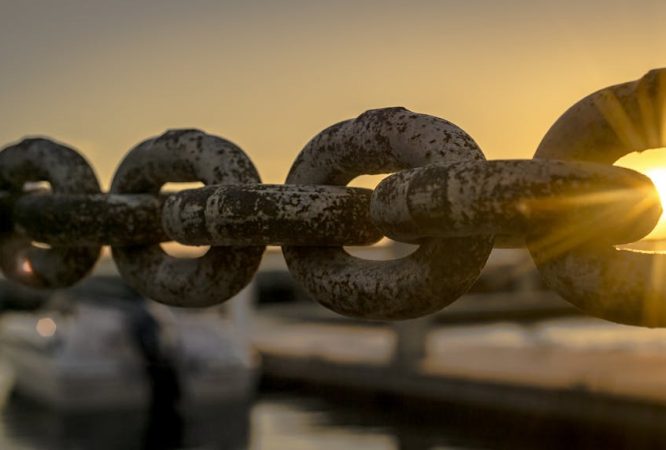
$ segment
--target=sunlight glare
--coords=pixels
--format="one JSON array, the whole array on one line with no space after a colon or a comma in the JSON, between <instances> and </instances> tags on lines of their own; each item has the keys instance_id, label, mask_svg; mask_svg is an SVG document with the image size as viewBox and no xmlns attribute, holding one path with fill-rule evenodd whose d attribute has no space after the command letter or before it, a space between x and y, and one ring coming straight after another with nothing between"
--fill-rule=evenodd
<instances>
[{"instance_id":1,"label":"sunlight glare","mask_svg":"<svg viewBox=\"0 0 666 450\"><path fill-rule=\"evenodd\" d=\"M664 207L664 199L666 199L666 167L660 167L646 170L645 173L653 182L657 190L663 209ZM662 239L666 238L666 215L662 213L658 223L650 234L644 239Z\"/></svg>"},{"instance_id":2,"label":"sunlight glare","mask_svg":"<svg viewBox=\"0 0 666 450\"><path fill-rule=\"evenodd\" d=\"M664 203L666 199L666 152L664 148L652 149L639 153L633 153L626 156L617 161L615 165L625 167L642 173L648 176L654 184L657 190L662 203L662 207L666 210ZM643 240L662 240L666 239L666 214L662 214L656 226Z\"/></svg>"},{"instance_id":3,"label":"sunlight glare","mask_svg":"<svg viewBox=\"0 0 666 450\"><path fill-rule=\"evenodd\" d=\"M646 171L646 175L651 179L657 189L660 199L666 198L666 167L662 168L658 168L652 169ZM663 205L663 199L662 202Z\"/></svg>"}]
</instances>

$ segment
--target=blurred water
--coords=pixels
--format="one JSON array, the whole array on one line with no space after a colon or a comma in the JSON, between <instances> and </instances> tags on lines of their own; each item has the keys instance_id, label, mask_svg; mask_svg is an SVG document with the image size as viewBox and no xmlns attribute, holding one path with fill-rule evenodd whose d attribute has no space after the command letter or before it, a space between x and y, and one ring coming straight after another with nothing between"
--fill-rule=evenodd
<instances>
[{"instance_id":1,"label":"blurred water","mask_svg":"<svg viewBox=\"0 0 666 450\"><path fill-rule=\"evenodd\" d=\"M440 422L436 417L425 411L403 411L401 406L381 399L350 396L345 395L337 399L337 394L328 392L324 398L290 393L265 395L253 410L252 419L251 450L304 450L308 449L327 450L353 449L384 450L428 450L481 449L496 448L487 437L476 432L477 423L471 421L467 427L457 423L452 427L447 424L445 418Z\"/></svg>"},{"instance_id":2,"label":"blurred water","mask_svg":"<svg viewBox=\"0 0 666 450\"><path fill-rule=\"evenodd\" d=\"M392 450L402 449L457 449L490 448L468 438L438 432L436 441L423 442L423 430L413 433L401 431L379 414L362 408L346 408L316 397L291 394L263 394L253 403L235 403L197 411L187 411L179 443L168 441L168 437L162 442L148 441L146 431L151 420L139 412L114 412L65 415L47 410L24 399L11 397L3 408L0 424L0 448L4 450L47 450L120 449L127 450L148 448L286 450L315 449L319 450L340 449ZM174 435L170 424L153 423L165 435ZM406 425L412 420L405 416Z\"/></svg>"},{"instance_id":3,"label":"blurred water","mask_svg":"<svg viewBox=\"0 0 666 450\"><path fill-rule=\"evenodd\" d=\"M346 396L328 393L321 396L294 390L282 390L262 393L255 402L230 404L197 411L188 411L184 418L182 433L174 429L172 424L160 422L160 418L148 418L139 412L118 412L60 415L19 398L10 398L3 408L0 423L0 450L15 450L159 449L235 450L432 450L511 449L620 449L663 448L663 438L627 434L622 430L562 425L536 417L513 417L509 415L484 412L455 406L420 409L406 408L387 399ZM164 435L163 441L147 439L148 423Z\"/></svg>"},{"instance_id":4,"label":"blurred water","mask_svg":"<svg viewBox=\"0 0 666 450\"><path fill-rule=\"evenodd\" d=\"M555 421L550 417L520 416L510 411L483 411L459 405L402 404L399 400L326 390L321 387L284 385L262 390L254 401L241 401L204 409L188 410L176 418L168 411L150 416L140 411L103 412L62 415L15 396L4 399L0 394L0 450L96 450L119 449L126 450L156 448L170 449L293 450L314 449L318 450L357 449L380 450L517 449L666 449L666 431L648 431L619 426L582 424L574 416L569 422ZM663 359L666 346L666 332L614 325L588 319L573 318L539 322L526 326L513 323L502 323L434 329L431 334L430 353L442 361L450 361L461 348L468 359L474 359L473 349L490 345L495 368L507 354L498 350L516 349L522 356L529 349L537 349L543 366L543 355L552 355L557 349L568 352L595 351L611 352L614 361L620 364L620 355L631 356L643 355ZM650 373L639 372L640 381L645 384L651 376L661 378L665 372L657 370L656 360L649 359ZM577 362L576 373L580 373L585 366ZM379 345L371 335L368 343ZM629 370L623 368L614 378Z\"/></svg>"}]
</instances>

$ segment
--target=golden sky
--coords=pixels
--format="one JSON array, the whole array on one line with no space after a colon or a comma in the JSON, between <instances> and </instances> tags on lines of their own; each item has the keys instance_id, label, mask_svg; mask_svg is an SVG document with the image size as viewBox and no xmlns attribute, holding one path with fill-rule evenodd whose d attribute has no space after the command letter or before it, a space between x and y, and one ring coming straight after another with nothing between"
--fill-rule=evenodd
<instances>
[{"instance_id":1,"label":"golden sky","mask_svg":"<svg viewBox=\"0 0 666 450\"><path fill-rule=\"evenodd\" d=\"M398 105L451 120L472 135L489 158L530 158L545 131L569 105L599 88L640 77L652 67L666 66L666 4L663 0L527 1L265 1L196 1L0 0L0 146L32 134L46 135L80 149L93 164L106 188L118 163L130 147L169 128L196 127L234 141L252 157L265 182L283 183L290 165L302 146L321 129L371 108Z\"/></svg>"}]
</instances>

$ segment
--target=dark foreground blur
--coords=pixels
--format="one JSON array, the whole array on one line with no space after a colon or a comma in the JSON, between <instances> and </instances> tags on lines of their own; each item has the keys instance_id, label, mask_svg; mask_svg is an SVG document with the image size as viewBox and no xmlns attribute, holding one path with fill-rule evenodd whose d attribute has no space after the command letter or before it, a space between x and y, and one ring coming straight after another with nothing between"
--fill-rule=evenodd
<instances>
[{"instance_id":1,"label":"dark foreground blur","mask_svg":"<svg viewBox=\"0 0 666 450\"><path fill-rule=\"evenodd\" d=\"M585 426L537 417L522 417L471 409L458 405L418 405L398 403L391 398L374 398L308 389L297 385L280 385L264 388L253 403L232 403L192 414L184 420L180 444L172 445L173 429L159 417L127 412L60 415L18 397L11 397L3 407L0 425L0 448L10 450L37 449L41 450L80 449L123 449L127 450L151 448L286 450L316 449L411 450L482 449L662 449L666 442L664 435L643 434L636 430ZM165 438L146 447L146 427L158 426Z\"/></svg>"},{"instance_id":2,"label":"dark foreground blur","mask_svg":"<svg viewBox=\"0 0 666 450\"><path fill-rule=\"evenodd\" d=\"M228 304L229 310L185 311L160 307L137 296L114 275L92 277L78 286L46 297L5 283L0 296L0 449L229 449L236 450L367 449L387 450L498 449L666 449L666 331L620 326L582 317L563 301L543 289L531 266L525 265L520 254L499 253L472 291L458 302L431 318L399 324L355 321L331 313L308 300L287 275L281 262L262 269L254 286Z\"/></svg>"}]
</instances>

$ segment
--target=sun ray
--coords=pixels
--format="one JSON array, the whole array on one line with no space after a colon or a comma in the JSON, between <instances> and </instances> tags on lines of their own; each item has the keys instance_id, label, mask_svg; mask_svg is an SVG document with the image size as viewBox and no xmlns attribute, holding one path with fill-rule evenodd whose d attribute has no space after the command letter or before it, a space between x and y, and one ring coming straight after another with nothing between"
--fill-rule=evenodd
<instances>
[{"instance_id":1,"label":"sun ray","mask_svg":"<svg viewBox=\"0 0 666 450\"><path fill-rule=\"evenodd\" d=\"M571 250L586 244L591 241L598 241L599 235L599 223L616 219L617 209L607 208L602 208L596 214L586 215L567 225L559 225L531 243L531 247L542 261L552 260L559 257ZM567 201L579 206L599 204L607 204L622 195L626 195L626 191L615 191L606 193L586 194L574 197ZM624 212L626 218L640 218L653 204L652 199L646 197L634 203L630 209Z\"/></svg>"},{"instance_id":2,"label":"sun ray","mask_svg":"<svg viewBox=\"0 0 666 450\"><path fill-rule=\"evenodd\" d=\"M650 178L655 186L662 203L662 208L666 210L664 203L666 200L666 148L648 149L640 154L634 153L626 156L617 161L616 165L635 170L644 174ZM659 221L653 230L644 240L666 240L666 214L662 214Z\"/></svg>"}]
</instances>

